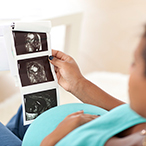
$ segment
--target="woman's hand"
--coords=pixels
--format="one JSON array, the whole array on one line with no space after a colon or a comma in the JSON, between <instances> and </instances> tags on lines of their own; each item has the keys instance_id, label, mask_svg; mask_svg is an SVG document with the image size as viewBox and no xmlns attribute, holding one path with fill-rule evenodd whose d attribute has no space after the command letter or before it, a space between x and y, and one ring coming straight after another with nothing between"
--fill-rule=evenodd
<instances>
[{"instance_id":1,"label":"woman's hand","mask_svg":"<svg viewBox=\"0 0 146 146\"><path fill-rule=\"evenodd\" d=\"M99 116L96 115L84 114L84 111L79 111L77 112L76 112L67 116L58 126L57 128L61 129L61 126L66 132L66 134L70 133L70 132L80 126L93 120Z\"/></svg>"},{"instance_id":2,"label":"woman's hand","mask_svg":"<svg viewBox=\"0 0 146 146\"><path fill-rule=\"evenodd\" d=\"M105 109L107 110L111 110L113 108L122 104L124 104L125 103L113 97L107 93L105 92L97 86L83 77L80 71L78 66L72 57L69 56L59 51L53 50L52 51L52 56L49 57L50 62L55 66L55 71L58 79L58 83L66 90L70 92L80 100L85 103L91 104ZM53 55L53 59L52 57Z\"/></svg>"},{"instance_id":3,"label":"woman's hand","mask_svg":"<svg viewBox=\"0 0 146 146\"><path fill-rule=\"evenodd\" d=\"M72 131L78 127L93 120L99 116L94 115L86 114L85 115L83 111L78 111L78 112L68 115L57 127L53 132L46 137L44 139L41 144L41 146L52 146L56 144L58 142L64 137Z\"/></svg>"},{"instance_id":4,"label":"woman's hand","mask_svg":"<svg viewBox=\"0 0 146 146\"><path fill-rule=\"evenodd\" d=\"M51 58L52 60L49 59L49 60L55 67L55 71L58 79L58 83L66 90L74 94L75 91L76 93L76 88L78 87L78 83L82 81L83 79L84 81L84 78L81 73L79 69L77 64L76 63L73 58L67 55L62 52L54 50L52 50L52 54L53 58Z\"/></svg>"}]
</instances>

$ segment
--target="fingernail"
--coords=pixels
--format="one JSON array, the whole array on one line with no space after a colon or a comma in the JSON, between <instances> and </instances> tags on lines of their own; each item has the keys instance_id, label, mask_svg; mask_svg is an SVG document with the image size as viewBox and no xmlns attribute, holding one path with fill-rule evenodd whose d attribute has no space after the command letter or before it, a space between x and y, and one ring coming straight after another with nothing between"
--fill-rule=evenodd
<instances>
[{"instance_id":1,"label":"fingernail","mask_svg":"<svg viewBox=\"0 0 146 146\"><path fill-rule=\"evenodd\" d=\"M54 57L53 56L49 56L49 60L52 60Z\"/></svg>"}]
</instances>

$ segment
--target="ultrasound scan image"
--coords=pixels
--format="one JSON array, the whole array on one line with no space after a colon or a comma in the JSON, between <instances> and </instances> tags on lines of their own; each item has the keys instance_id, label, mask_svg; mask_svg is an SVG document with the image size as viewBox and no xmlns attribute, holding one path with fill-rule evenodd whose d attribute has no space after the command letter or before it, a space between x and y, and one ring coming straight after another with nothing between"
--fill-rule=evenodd
<instances>
[{"instance_id":1,"label":"ultrasound scan image","mask_svg":"<svg viewBox=\"0 0 146 146\"><path fill-rule=\"evenodd\" d=\"M45 71L43 65L42 66L39 62L35 61L31 61L33 62L27 62L26 66L27 70L27 75L31 83L39 83L45 81L47 81L47 79Z\"/></svg>"},{"instance_id":2,"label":"ultrasound scan image","mask_svg":"<svg viewBox=\"0 0 146 146\"><path fill-rule=\"evenodd\" d=\"M25 112L26 120L26 121L35 119L38 116L45 111L53 107L57 106L57 100L56 93L56 89L54 89L50 90L36 93L28 94L29 95L24 95Z\"/></svg>"},{"instance_id":3,"label":"ultrasound scan image","mask_svg":"<svg viewBox=\"0 0 146 146\"><path fill-rule=\"evenodd\" d=\"M19 74L22 86L26 86L36 84L52 81L54 81L53 75L51 69L50 64L48 60L48 56L42 56L44 57L40 57L28 59L22 60L18 60L18 66Z\"/></svg>"},{"instance_id":4,"label":"ultrasound scan image","mask_svg":"<svg viewBox=\"0 0 146 146\"><path fill-rule=\"evenodd\" d=\"M13 31L14 42L16 50L16 54L18 55L32 53L44 51L47 51L48 49L47 41L47 37L46 33L35 32Z\"/></svg>"},{"instance_id":5,"label":"ultrasound scan image","mask_svg":"<svg viewBox=\"0 0 146 146\"><path fill-rule=\"evenodd\" d=\"M26 43L25 44L26 52L35 52L43 50L42 49L41 42L41 38L39 34L37 33L29 33L25 35L25 39Z\"/></svg>"}]
</instances>

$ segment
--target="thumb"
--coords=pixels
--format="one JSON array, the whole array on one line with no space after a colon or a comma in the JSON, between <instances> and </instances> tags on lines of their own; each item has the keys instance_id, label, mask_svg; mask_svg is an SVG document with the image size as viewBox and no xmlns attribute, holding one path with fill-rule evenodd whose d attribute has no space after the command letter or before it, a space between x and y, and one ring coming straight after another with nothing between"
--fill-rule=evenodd
<instances>
[{"instance_id":1,"label":"thumb","mask_svg":"<svg viewBox=\"0 0 146 146\"><path fill-rule=\"evenodd\" d=\"M55 66L59 68L61 68L62 64L62 60L55 58L57 57L49 56L48 58L50 62L51 63Z\"/></svg>"}]
</instances>

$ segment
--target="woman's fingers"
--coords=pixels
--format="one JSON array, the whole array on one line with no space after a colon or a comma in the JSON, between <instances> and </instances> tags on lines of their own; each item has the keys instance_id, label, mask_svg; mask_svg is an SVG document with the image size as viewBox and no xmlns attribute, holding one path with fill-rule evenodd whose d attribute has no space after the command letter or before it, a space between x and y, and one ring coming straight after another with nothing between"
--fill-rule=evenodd
<instances>
[{"instance_id":1,"label":"woman's fingers","mask_svg":"<svg viewBox=\"0 0 146 146\"><path fill-rule=\"evenodd\" d=\"M79 111L78 111L67 116L69 117L79 115L79 114L83 114L85 112L83 110Z\"/></svg>"},{"instance_id":2,"label":"woman's fingers","mask_svg":"<svg viewBox=\"0 0 146 146\"><path fill-rule=\"evenodd\" d=\"M98 117L97 115L84 114L84 117L94 119Z\"/></svg>"},{"instance_id":3,"label":"woman's fingers","mask_svg":"<svg viewBox=\"0 0 146 146\"><path fill-rule=\"evenodd\" d=\"M84 114L84 111L82 110L80 111L76 112L69 115L67 116L69 117L74 116L78 116L79 115L84 117L85 118L89 118L94 119L100 116L96 115Z\"/></svg>"},{"instance_id":4,"label":"woman's fingers","mask_svg":"<svg viewBox=\"0 0 146 146\"><path fill-rule=\"evenodd\" d=\"M61 68L63 62L61 61L63 60L58 59L55 57L53 57L51 61L49 58L48 58L51 63L55 66L59 68Z\"/></svg>"},{"instance_id":5,"label":"woman's fingers","mask_svg":"<svg viewBox=\"0 0 146 146\"><path fill-rule=\"evenodd\" d=\"M65 60L70 57L64 53L60 51L54 50L52 50L52 56L53 56L64 61Z\"/></svg>"}]
</instances>

